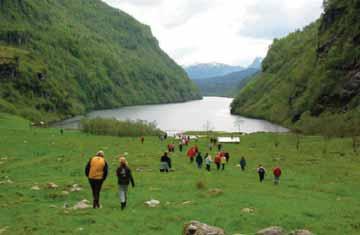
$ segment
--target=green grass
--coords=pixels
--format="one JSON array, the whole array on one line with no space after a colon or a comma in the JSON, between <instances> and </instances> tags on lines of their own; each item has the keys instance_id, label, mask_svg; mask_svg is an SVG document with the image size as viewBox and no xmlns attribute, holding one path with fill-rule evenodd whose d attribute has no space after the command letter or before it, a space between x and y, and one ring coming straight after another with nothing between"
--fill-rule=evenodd
<instances>
[{"instance_id":1,"label":"green grass","mask_svg":"<svg viewBox=\"0 0 360 235\"><path fill-rule=\"evenodd\" d=\"M307 228L318 234L337 235L341 234L352 235L360 233L360 156L352 154L351 139L331 139L327 153L323 154L323 137L302 137L300 152L295 149L295 136L288 134L257 134L244 136L240 145L224 145L231 155L230 163L224 172L208 172L196 170L195 165L190 165L184 153L175 152L172 157L176 171L165 175L158 172L160 154L165 150L166 142L161 143L157 137L147 137L143 146L137 138L122 138L87 135L76 131L66 131L62 137L58 129L46 129L30 128L27 120L0 114L0 158L8 157L0 165L0 182L8 177L14 184L0 184L0 228L8 227L4 234L175 234L180 234L184 223L193 219L225 228L227 234L241 233L253 234L259 229L273 225L282 226L288 230L300 228ZM110 175L103 188L101 200L103 208L98 210L67 210L62 208L65 202L71 206L83 199L92 200L88 184L83 172L87 161L98 149L103 149L110 166ZM129 192L129 205L125 211L121 211L118 200L115 173L118 154L128 152L128 161L134 172L136 187ZM268 170L278 164L284 169L280 186L276 187L272 183L272 177L268 175L264 184L258 182L255 168L261 162ZM67 196L62 196L61 192L74 182L84 187L83 191L71 193ZM247 156L248 168L243 174L236 165L241 155ZM156 198L162 202L160 208L146 208L143 201ZM225 192L217 196L209 196L208 189L219 188ZM204 153L208 140L202 138L197 144ZM53 182L59 185L59 189L44 189L48 182ZM256 212L252 214L242 213L241 209L247 207L255 208ZM200 181L204 182L206 189L197 189L196 184ZM29 190L37 182L42 189L38 191ZM274 138L281 143L277 149L274 145ZM185 201L193 201L188 205L181 205ZM140 167L144 168L143 172L135 171Z\"/></svg>"}]
</instances>

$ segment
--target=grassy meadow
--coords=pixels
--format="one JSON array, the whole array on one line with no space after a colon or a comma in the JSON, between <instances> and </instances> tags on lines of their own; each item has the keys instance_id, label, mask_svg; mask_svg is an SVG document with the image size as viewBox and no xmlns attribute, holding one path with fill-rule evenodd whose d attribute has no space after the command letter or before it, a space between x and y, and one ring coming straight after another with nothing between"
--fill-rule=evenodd
<instances>
[{"instance_id":1,"label":"grassy meadow","mask_svg":"<svg viewBox=\"0 0 360 235\"><path fill-rule=\"evenodd\" d=\"M307 228L317 234L336 235L360 235L360 156L353 153L351 139L331 139L327 144L327 152L324 151L324 139L320 137L301 137L300 151L296 150L296 136L291 134L256 134L243 136L240 144L224 145L224 149L230 152L231 159L224 172L216 172L214 165L210 173L199 169L189 163L185 154L178 151L171 155L175 171L167 174L161 174L158 170L160 157L170 139L161 143L158 137L145 137L145 143L141 144L138 138L125 138L88 135L77 131L67 131L61 136L59 129L29 128L29 121L0 113L0 234L120 234L124 235L145 234L181 234L183 224L190 220L196 220L224 228L227 234L253 234L260 229L274 225L282 226L288 230ZM72 206L83 199L92 200L90 189L84 173L84 167L89 158L100 149L104 150L110 169L110 176L104 184L101 199L102 208L97 210L89 209L79 210L63 209L64 204ZM136 187L130 188L128 206L124 212L120 210L115 173L118 154L128 152L129 164L133 171ZM270 170L278 164L283 170L280 185L274 187ZM260 162L269 170L265 182L260 185L255 170ZM241 155L247 156L248 169L242 173L237 165ZM65 195L61 192L74 184L82 185L83 190ZM158 208L145 207L144 202L151 199L162 201ZM201 152L205 152L208 141L205 137L197 143ZM48 189L46 185L51 182L60 186L56 189ZM215 188L223 190L223 194L208 193ZM242 208L252 208L256 211L250 213L244 212ZM36 184L41 188L37 191L30 189ZM278 141L279 147L273 144Z\"/></svg>"}]
</instances>

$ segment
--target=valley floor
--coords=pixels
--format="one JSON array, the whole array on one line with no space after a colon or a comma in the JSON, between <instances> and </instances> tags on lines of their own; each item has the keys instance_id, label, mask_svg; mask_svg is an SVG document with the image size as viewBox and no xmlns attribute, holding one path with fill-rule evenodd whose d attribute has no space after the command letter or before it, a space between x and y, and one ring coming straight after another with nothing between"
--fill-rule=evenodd
<instances>
[{"instance_id":1,"label":"valley floor","mask_svg":"<svg viewBox=\"0 0 360 235\"><path fill-rule=\"evenodd\" d=\"M324 150L324 141L322 137L302 137L299 152L296 148L296 136L289 134L256 134L244 136L239 145L224 145L225 150L229 151L231 158L224 172L216 172L214 165L211 172L196 169L195 165L189 164L185 151L181 153L177 150L171 156L175 171L168 174L161 174L158 170L160 157L167 144L156 137L145 137L145 143L141 144L138 138L124 138L92 136L75 131L65 131L63 136L58 129L46 129L30 128L27 121L0 113L0 234L120 234L124 235L145 234L181 234L183 224L191 220L197 220L224 228L227 234L254 234L257 230L274 225L282 226L288 230L306 228L318 234L337 235L360 235L360 154L356 155L352 151L352 143L350 139L333 139L328 142L326 154ZM102 209L71 210L63 208L64 204L71 206L84 199L91 201L91 195L87 180L84 175L84 167L89 158L100 149L104 150L106 159L110 166L110 175L104 185L101 197ZM130 188L128 207L125 211L121 211L118 199L115 173L119 154L128 152L129 164L133 171L136 187ZM270 170L278 164L283 168L283 175L279 186L273 186ZM260 162L269 170L265 182L260 185L255 169ZM237 165L241 155L247 157L248 169L242 173ZM143 202L154 198L162 202L158 208L147 208ZM61 192L67 190L72 184L79 184L83 190L65 195ZM208 141L204 137L197 144L204 154ZM60 186L56 189L48 189L47 184L52 182ZM224 192L220 194L208 193L216 187ZM253 208L255 212L249 213L243 208ZM38 185L41 190L30 190L34 185ZM273 145L276 141L280 142L278 148ZM204 188L197 187L200 181Z\"/></svg>"}]
</instances>

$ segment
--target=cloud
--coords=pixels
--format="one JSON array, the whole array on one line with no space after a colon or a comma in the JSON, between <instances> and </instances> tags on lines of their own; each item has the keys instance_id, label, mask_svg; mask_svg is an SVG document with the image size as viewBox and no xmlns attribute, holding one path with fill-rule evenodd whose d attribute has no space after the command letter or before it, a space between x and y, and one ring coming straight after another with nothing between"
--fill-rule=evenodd
<instances>
[{"instance_id":1,"label":"cloud","mask_svg":"<svg viewBox=\"0 0 360 235\"><path fill-rule=\"evenodd\" d=\"M256 38L260 38L271 39L285 36L290 32L300 29L319 17L321 10L321 0L313 0L291 1L291 3L281 0L271 0L263 1L255 0L246 10L247 14L247 18L243 19L238 33L241 35Z\"/></svg>"},{"instance_id":2,"label":"cloud","mask_svg":"<svg viewBox=\"0 0 360 235\"><path fill-rule=\"evenodd\" d=\"M321 5L323 0L298 0L294 1L288 0L102 0L113 6L117 7L133 16L141 22L151 26L153 34L159 41L161 48L180 64L189 64L199 62L208 62L212 61L237 65L246 65L251 63L255 57L265 57L269 47L274 38L282 37L294 31L307 25L318 18L322 11Z\"/></svg>"},{"instance_id":3,"label":"cloud","mask_svg":"<svg viewBox=\"0 0 360 235\"><path fill-rule=\"evenodd\" d=\"M110 5L113 6L121 6L122 3L125 3L130 4L136 6L145 6L147 7L159 5L164 1L162 0L103 0L106 2Z\"/></svg>"}]
</instances>

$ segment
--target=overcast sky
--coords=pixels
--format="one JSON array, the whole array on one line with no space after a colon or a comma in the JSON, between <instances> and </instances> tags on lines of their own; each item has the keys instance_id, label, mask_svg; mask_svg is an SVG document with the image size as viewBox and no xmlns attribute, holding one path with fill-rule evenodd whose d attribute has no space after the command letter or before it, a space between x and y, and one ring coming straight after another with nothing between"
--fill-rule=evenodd
<instances>
[{"instance_id":1,"label":"overcast sky","mask_svg":"<svg viewBox=\"0 0 360 235\"><path fill-rule=\"evenodd\" d=\"M185 65L196 63L218 62L236 65L248 65L257 56L264 57L272 40L286 35L305 26L319 17L322 11L322 0L103 0L110 5L128 13L143 23L151 26L154 36L159 40L161 48L180 64Z\"/></svg>"}]
</instances>

